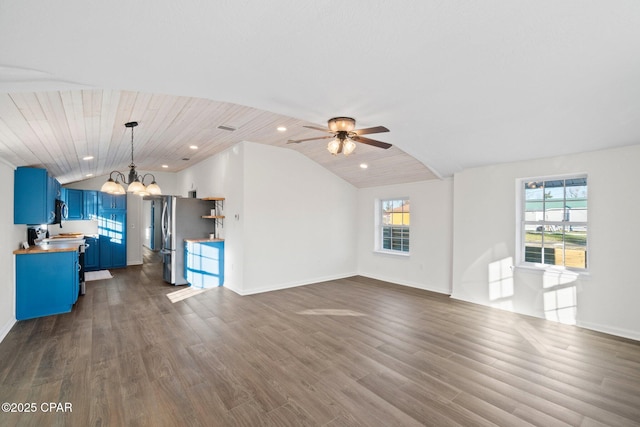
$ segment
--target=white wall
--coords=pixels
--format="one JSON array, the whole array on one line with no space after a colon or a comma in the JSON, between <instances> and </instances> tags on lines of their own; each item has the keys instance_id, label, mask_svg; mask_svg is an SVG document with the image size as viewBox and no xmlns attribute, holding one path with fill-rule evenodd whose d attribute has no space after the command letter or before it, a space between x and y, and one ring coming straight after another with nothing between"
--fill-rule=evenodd
<instances>
[{"instance_id":1,"label":"white wall","mask_svg":"<svg viewBox=\"0 0 640 427\"><path fill-rule=\"evenodd\" d=\"M638 260L637 240L640 235L640 222L636 214L640 209L640 199L635 196L638 165L640 161L640 145L617 149L471 169L455 174L454 183L453 292L452 297L481 304L506 308L521 313L546 318L560 317L567 314L554 309L554 303L575 296L575 323L584 327L640 340L640 311L636 308L640 297L636 267ZM587 173L589 189L589 276L581 276L517 269L511 274L509 267L515 258L516 224L516 180L520 178L574 173Z\"/></svg>"},{"instance_id":2,"label":"white wall","mask_svg":"<svg viewBox=\"0 0 640 427\"><path fill-rule=\"evenodd\" d=\"M357 189L300 153L292 150L273 147L268 145L247 143L245 147L245 213L244 217L245 237L245 268L243 293L253 293L350 276L356 273L356 207Z\"/></svg>"},{"instance_id":3,"label":"white wall","mask_svg":"<svg viewBox=\"0 0 640 427\"><path fill-rule=\"evenodd\" d=\"M452 235L453 181L448 179L439 181L429 181L360 189L358 193L357 224L358 229L357 250L358 274L365 276L432 291L451 294L451 241ZM390 198L404 198L409 197L411 207L410 230L410 256L384 254L374 251L375 206L376 200Z\"/></svg>"},{"instance_id":4,"label":"white wall","mask_svg":"<svg viewBox=\"0 0 640 427\"><path fill-rule=\"evenodd\" d=\"M355 234L356 189L306 157L292 150L248 142L244 142L179 174L180 194L186 195L188 191L196 189L198 197L219 196L226 198L224 209L225 220L222 234L225 239L225 285L241 294L249 294L311 283L355 274Z\"/></svg>"},{"instance_id":5,"label":"white wall","mask_svg":"<svg viewBox=\"0 0 640 427\"><path fill-rule=\"evenodd\" d=\"M224 286L237 292L242 293L244 252L244 232L243 228L244 210L244 187L243 183L244 159L244 144L239 144L233 147L207 159L177 174L177 186L175 194L186 197L189 191L195 190L198 198L209 197L225 197L223 212L225 218L222 227L218 228L219 236L225 239L225 279Z\"/></svg>"},{"instance_id":6,"label":"white wall","mask_svg":"<svg viewBox=\"0 0 640 427\"><path fill-rule=\"evenodd\" d=\"M14 194L13 196L14 180L14 168L0 160L0 181L4 183L0 188L0 198L5 202L0 205L0 244L0 279L0 342L4 338L16 321L15 316L15 291L14 256L12 252L20 247L21 242L27 239L25 225L14 225L13 220Z\"/></svg>"}]
</instances>

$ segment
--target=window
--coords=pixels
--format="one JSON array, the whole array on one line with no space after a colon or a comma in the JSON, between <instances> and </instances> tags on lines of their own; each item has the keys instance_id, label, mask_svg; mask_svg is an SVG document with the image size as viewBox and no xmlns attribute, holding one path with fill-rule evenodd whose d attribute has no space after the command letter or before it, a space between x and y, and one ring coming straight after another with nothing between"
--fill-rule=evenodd
<instances>
[{"instance_id":1,"label":"window","mask_svg":"<svg viewBox=\"0 0 640 427\"><path fill-rule=\"evenodd\" d=\"M543 178L521 181L520 187L522 203L521 207L520 254L520 261L525 263L561 266L573 269L586 270L588 257L587 244L588 229L587 224L587 176L576 176L556 179Z\"/></svg>"},{"instance_id":2,"label":"window","mask_svg":"<svg viewBox=\"0 0 640 427\"><path fill-rule=\"evenodd\" d=\"M380 203L380 250L385 251L396 252L408 254L410 247L410 206L409 199L393 199L389 200L381 200Z\"/></svg>"}]
</instances>

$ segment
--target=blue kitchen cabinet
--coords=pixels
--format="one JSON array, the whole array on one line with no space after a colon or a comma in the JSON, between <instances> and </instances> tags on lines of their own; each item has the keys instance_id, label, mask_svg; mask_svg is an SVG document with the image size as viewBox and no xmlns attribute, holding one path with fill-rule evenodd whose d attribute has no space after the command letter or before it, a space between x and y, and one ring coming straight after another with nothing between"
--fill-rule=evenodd
<instances>
[{"instance_id":1,"label":"blue kitchen cabinet","mask_svg":"<svg viewBox=\"0 0 640 427\"><path fill-rule=\"evenodd\" d=\"M83 211L83 218L86 220L96 219L98 214L98 191L92 190L83 190L83 204L84 202Z\"/></svg>"},{"instance_id":2,"label":"blue kitchen cabinet","mask_svg":"<svg viewBox=\"0 0 640 427\"><path fill-rule=\"evenodd\" d=\"M98 218L99 245L99 269L118 268L126 267L127 262L126 241L126 211L120 210L110 210L108 211L100 211Z\"/></svg>"},{"instance_id":3,"label":"blue kitchen cabinet","mask_svg":"<svg viewBox=\"0 0 640 427\"><path fill-rule=\"evenodd\" d=\"M206 241L200 240L185 241L184 272L184 276L191 287L206 288L221 286L224 284L224 240L218 240Z\"/></svg>"},{"instance_id":4,"label":"blue kitchen cabinet","mask_svg":"<svg viewBox=\"0 0 640 427\"><path fill-rule=\"evenodd\" d=\"M49 224L53 222L55 215L55 200L60 197L60 185L58 181L47 173L46 169L23 167L17 167L14 173L14 224Z\"/></svg>"},{"instance_id":5,"label":"blue kitchen cabinet","mask_svg":"<svg viewBox=\"0 0 640 427\"><path fill-rule=\"evenodd\" d=\"M63 188L62 191L62 199L65 203L67 205L68 213L66 220L72 221L75 220L89 220L97 218L98 210L98 191L92 190L86 190Z\"/></svg>"},{"instance_id":6,"label":"blue kitchen cabinet","mask_svg":"<svg viewBox=\"0 0 640 427\"><path fill-rule=\"evenodd\" d=\"M98 208L98 213L97 217L98 221L99 245L99 269L116 268L126 267L127 263L126 238L126 232L127 226L126 195L113 195L102 192L97 192Z\"/></svg>"},{"instance_id":7,"label":"blue kitchen cabinet","mask_svg":"<svg viewBox=\"0 0 640 427\"><path fill-rule=\"evenodd\" d=\"M16 319L21 320L63 313L71 311L73 305L77 301L79 293L78 252L74 251L54 252L46 252L31 254L16 254Z\"/></svg>"},{"instance_id":8,"label":"blue kitchen cabinet","mask_svg":"<svg viewBox=\"0 0 640 427\"><path fill-rule=\"evenodd\" d=\"M98 199L98 210L126 210L126 195L115 195L103 192L99 192Z\"/></svg>"},{"instance_id":9,"label":"blue kitchen cabinet","mask_svg":"<svg viewBox=\"0 0 640 427\"><path fill-rule=\"evenodd\" d=\"M64 188L62 191L63 198L61 199L66 203L68 211L66 220L80 220L84 219L84 194L83 190L75 189L70 189Z\"/></svg>"},{"instance_id":10,"label":"blue kitchen cabinet","mask_svg":"<svg viewBox=\"0 0 640 427\"><path fill-rule=\"evenodd\" d=\"M95 237L91 237L85 236L85 254L84 259L85 271L96 271L100 269L100 260L99 256L100 252L99 243L99 239Z\"/></svg>"}]
</instances>

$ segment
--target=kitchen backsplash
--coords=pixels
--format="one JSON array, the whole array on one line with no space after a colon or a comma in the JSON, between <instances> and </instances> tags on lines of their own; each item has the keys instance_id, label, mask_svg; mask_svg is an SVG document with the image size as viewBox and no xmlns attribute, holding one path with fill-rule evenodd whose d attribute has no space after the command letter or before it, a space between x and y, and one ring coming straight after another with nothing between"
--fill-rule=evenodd
<instances>
[{"instance_id":1,"label":"kitchen backsplash","mask_svg":"<svg viewBox=\"0 0 640 427\"><path fill-rule=\"evenodd\" d=\"M75 233L73 232L81 233L87 235L94 235L98 234L98 220L75 220L73 221L62 221L62 228L58 225L49 225L48 228L50 236L54 236L63 233Z\"/></svg>"}]
</instances>

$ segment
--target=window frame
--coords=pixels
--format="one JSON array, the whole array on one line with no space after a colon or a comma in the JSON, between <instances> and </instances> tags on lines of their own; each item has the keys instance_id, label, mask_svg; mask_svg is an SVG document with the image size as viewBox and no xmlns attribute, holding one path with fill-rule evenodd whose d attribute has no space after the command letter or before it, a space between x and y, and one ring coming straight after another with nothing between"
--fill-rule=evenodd
<instances>
[{"instance_id":1,"label":"window frame","mask_svg":"<svg viewBox=\"0 0 640 427\"><path fill-rule=\"evenodd\" d=\"M410 209L407 213L409 216L409 224L405 225L393 226L395 228L407 229L408 233L408 251L401 250L403 249L384 248L384 230L390 226L384 224L384 217L385 213L384 208L385 203L392 202L401 202L410 206L410 197L404 196L402 197L390 197L377 199L375 205L375 244L374 251L379 253L402 256L410 256L411 252L411 227L410 223L411 214ZM403 223L405 211L401 212L403 218Z\"/></svg>"},{"instance_id":2,"label":"window frame","mask_svg":"<svg viewBox=\"0 0 640 427\"><path fill-rule=\"evenodd\" d=\"M587 173L577 173L575 174L540 176L516 179L516 261L517 267L544 271L551 270L556 270L570 271L574 273L587 275L589 274L590 260L589 213L589 178ZM565 181L563 188L565 189L563 201L567 201L566 192L566 181L573 179L585 179L587 188L586 201L587 221L572 221L566 219L566 209L563 215L563 219L559 221L553 221L544 219L536 221L530 220L526 220L526 203L525 184L531 182L545 182L561 180ZM586 227L585 257L586 268L552 264L544 262L544 254L540 262L536 262L526 261L526 225L535 225L541 226L564 227L571 226L582 227ZM567 242L566 241L563 234L563 243ZM547 202L543 199L543 205ZM548 211L544 209L543 214Z\"/></svg>"}]
</instances>

